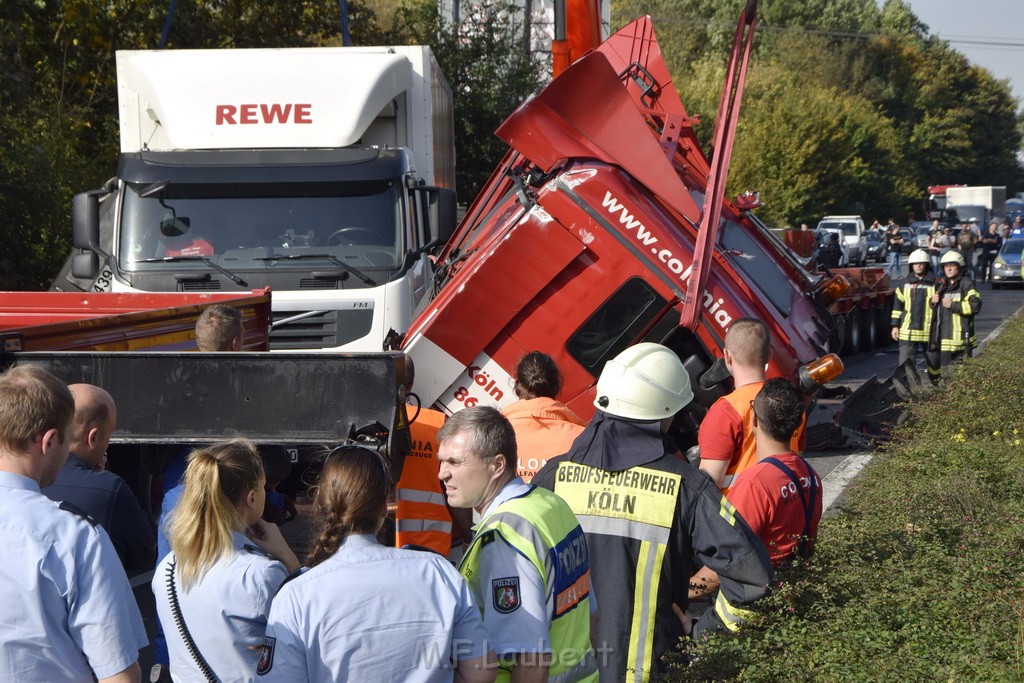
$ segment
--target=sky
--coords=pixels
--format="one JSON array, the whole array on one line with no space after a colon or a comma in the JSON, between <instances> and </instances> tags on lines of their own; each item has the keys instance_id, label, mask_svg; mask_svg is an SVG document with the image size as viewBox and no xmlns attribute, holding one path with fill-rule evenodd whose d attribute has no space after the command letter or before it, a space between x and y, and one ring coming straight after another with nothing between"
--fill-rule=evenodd
<instances>
[{"instance_id":1,"label":"sky","mask_svg":"<svg viewBox=\"0 0 1024 683\"><path fill-rule=\"evenodd\" d=\"M1009 79L1013 94L1024 104L1024 0L906 0L917 17L928 26L932 34L948 41L953 48L962 53L973 63L986 68L998 79Z\"/></svg>"}]
</instances>

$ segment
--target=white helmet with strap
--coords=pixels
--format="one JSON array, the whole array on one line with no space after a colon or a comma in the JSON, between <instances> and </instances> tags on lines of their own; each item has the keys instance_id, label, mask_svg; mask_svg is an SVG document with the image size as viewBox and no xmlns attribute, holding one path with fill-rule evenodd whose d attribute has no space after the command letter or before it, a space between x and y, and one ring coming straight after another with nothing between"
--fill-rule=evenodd
<instances>
[{"instance_id":1,"label":"white helmet with strap","mask_svg":"<svg viewBox=\"0 0 1024 683\"><path fill-rule=\"evenodd\" d=\"M917 249L909 255L908 264L922 263L926 264L930 263L930 259L926 250L922 249Z\"/></svg>"},{"instance_id":2,"label":"white helmet with strap","mask_svg":"<svg viewBox=\"0 0 1024 683\"><path fill-rule=\"evenodd\" d=\"M605 365L596 386L597 394L594 405L606 413L620 417L637 420L659 420L674 415L693 399L689 376L675 353L663 345L645 342L629 347Z\"/></svg>"}]
</instances>

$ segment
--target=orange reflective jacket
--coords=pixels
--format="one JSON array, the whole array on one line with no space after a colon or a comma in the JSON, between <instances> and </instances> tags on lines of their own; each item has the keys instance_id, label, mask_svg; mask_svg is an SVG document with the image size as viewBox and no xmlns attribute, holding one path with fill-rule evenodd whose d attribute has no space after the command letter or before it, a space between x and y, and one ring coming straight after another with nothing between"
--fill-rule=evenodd
<instances>
[{"instance_id":1,"label":"orange reflective jacket","mask_svg":"<svg viewBox=\"0 0 1024 683\"><path fill-rule=\"evenodd\" d=\"M439 470L437 432L444 422L446 416L441 412L423 408L410 426L412 441L412 451L406 458L396 492L396 545L400 547L408 544L426 547L447 557L451 548L452 538L452 521L438 477Z\"/></svg>"}]
</instances>

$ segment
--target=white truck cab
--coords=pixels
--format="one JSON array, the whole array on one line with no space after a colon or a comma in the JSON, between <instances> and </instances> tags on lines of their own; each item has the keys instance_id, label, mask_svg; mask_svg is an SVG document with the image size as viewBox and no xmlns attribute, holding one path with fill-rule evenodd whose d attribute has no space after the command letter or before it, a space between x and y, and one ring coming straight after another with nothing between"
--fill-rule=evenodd
<instances>
[{"instance_id":1,"label":"white truck cab","mask_svg":"<svg viewBox=\"0 0 1024 683\"><path fill-rule=\"evenodd\" d=\"M455 226L454 131L451 91L427 46L388 47L134 51L117 52L121 153L116 176L99 189L74 197L74 245L83 252L73 257L62 283L68 288L121 291L244 291L269 286L274 290L271 350L379 351L389 330L404 331L434 277L428 250L444 242Z\"/></svg>"},{"instance_id":2,"label":"white truck cab","mask_svg":"<svg viewBox=\"0 0 1024 683\"><path fill-rule=\"evenodd\" d=\"M818 229L826 230L840 235L841 240L846 246L846 258L848 262L839 264L843 266L863 266L867 263L868 249L865 224L861 216L851 215L837 215L835 216L825 216L818 224Z\"/></svg>"}]
</instances>

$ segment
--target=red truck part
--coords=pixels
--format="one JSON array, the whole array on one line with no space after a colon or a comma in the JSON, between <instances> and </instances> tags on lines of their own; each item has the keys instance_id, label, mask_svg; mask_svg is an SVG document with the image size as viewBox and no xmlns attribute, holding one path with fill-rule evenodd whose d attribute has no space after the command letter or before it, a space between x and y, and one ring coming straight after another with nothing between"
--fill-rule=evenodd
<instances>
[{"instance_id":1,"label":"red truck part","mask_svg":"<svg viewBox=\"0 0 1024 683\"><path fill-rule=\"evenodd\" d=\"M726 328L740 316L764 320L772 333L768 376L796 377L798 367L827 354L836 323L815 296L826 279L809 272L755 216L723 200L717 236L702 232L701 223L711 167L702 153L693 128L697 121L684 109L663 60L649 17L633 22L569 68L540 93L521 105L497 131L511 148L438 258L434 297L414 321L401 343L418 365L416 388L424 403L449 412L480 403L504 405L514 400L511 375L518 359L534 348L553 355L565 375L562 398L582 417L593 415L593 387L605 361L633 343L656 340L674 349L685 362L696 388L695 417L729 387L705 374L721 353ZM707 283L696 299L701 313L692 329L681 325L683 303L693 282L694 253L700 234L708 234Z\"/></svg>"},{"instance_id":2,"label":"red truck part","mask_svg":"<svg viewBox=\"0 0 1024 683\"><path fill-rule=\"evenodd\" d=\"M186 350L195 348L194 327L204 307L221 303L241 310L245 331L243 351L267 351L270 320L270 289L253 291L252 295L197 293L0 292L0 339L3 351L81 351Z\"/></svg>"}]
</instances>

